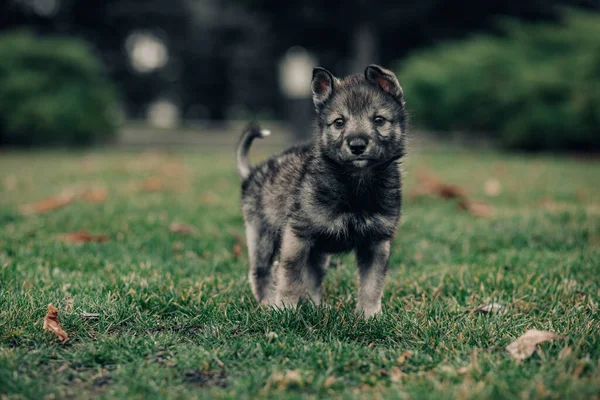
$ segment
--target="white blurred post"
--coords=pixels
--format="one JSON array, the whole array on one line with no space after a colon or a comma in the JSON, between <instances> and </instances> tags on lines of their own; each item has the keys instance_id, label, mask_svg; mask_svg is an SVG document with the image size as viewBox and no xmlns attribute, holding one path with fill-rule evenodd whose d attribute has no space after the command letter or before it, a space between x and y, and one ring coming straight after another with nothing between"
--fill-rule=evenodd
<instances>
[{"instance_id":1,"label":"white blurred post","mask_svg":"<svg viewBox=\"0 0 600 400\"><path fill-rule=\"evenodd\" d=\"M279 67L279 71L280 87L286 99L286 109L291 126L296 140L301 141L306 140L311 138L312 105L311 100L311 90L312 70L316 63L316 59L305 49L298 46L294 46L288 50L280 62Z\"/></svg>"}]
</instances>

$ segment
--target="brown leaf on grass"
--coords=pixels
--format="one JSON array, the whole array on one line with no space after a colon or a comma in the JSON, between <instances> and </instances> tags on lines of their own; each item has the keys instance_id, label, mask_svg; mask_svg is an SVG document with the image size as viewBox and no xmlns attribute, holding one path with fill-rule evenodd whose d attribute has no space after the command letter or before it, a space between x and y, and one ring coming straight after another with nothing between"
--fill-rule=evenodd
<instances>
[{"instance_id":1,"label":"brown leaf on grass","mask_svg":"<svg viewBox=\"0 0 600 400\"><path fill-rule=\"evenodd\" d=\"M565 338L563 336L553 332L536 330L536 329L528 330L528 331L506 347L506 349L515 360L522 361L530 357L535 352L537 344L548 341Z\"/></svg>"},{"instance_id":2,"label":"brown leaf on grass","mask_svg":"<svg viewBox=\"0 0 600 400\"><path fill-rule=\"evenodd\" d=\"M58 309L50 303L47 308L47 313L45 317L43 323L43 329L47 331L53 332L59 339L63 344L67 342L69 338L66 332L62 328L60 323L58 319Z\"/></svg>"},{"instance_id":3,"label":"brown leaf on grass","mask_svg":"<svg viewBox=\"0 0 600 400\"><path fill-rule=\"evenodd\" d=\"M59 208L63 207L69 204L73 201L75 197L75 193L71 191L64 191L59 194L39 201L35 203L23 205L20 210L23 215L29 215L37 213L44 213Z\"/></svg>"},{"instance_id":4,"label":"brown leaf on grass","mask_svg":"<svg viewBox=\"0 0 600 400\"><path fill-rule=\"evenodd\" d=\"M396 362L401 365L404 364L407 359L413 356L414 353L412 351L408 350L406 350L397 358Z\"/></svg>"},{"instance_id":5,"label":"brown leaf on grass","mask_svg":"<svg viewBox=\"0 0 600 400\"><path fill-rule=\"evenodd\" d=\"M274 387L278 389L285 389L291 386L302 386L303 381L300 372L297 370L289 370L284 373L278 372L275 373L270 376L267 382L267 387Z\"/></svg>"},{"instance_id":6,"label":"brown leaf on grass","mask_svg":"<svg viewBox=\"0 0 600 400\"><path fill-rule=\"evenodd\" d=\"M405 374L399 367L395 366L391 368L390 374L390 378L392 382L396 383L401 382Z\"/></svg>"},{"instance_id":7,"label":"brown leaf on grass","mask_svg":"<svg viewBox=\"0 0 600 400\"><path fill-rule=\"evenodd\" d=\"M494 211L494 207L488 203L478 200L474 200L463 198L458 202L458 207L469 212L471 214L477 217L488 217L492 215Z\"/></svg>"},{"instance_id":8,"label":"brown leaf on grass","mask_svg":"<svg viewBox=\"0 0 600 400\"><path fill-rule=\"evenodd\" d=\"M502 186L499 180L495 178L489 178L484 184L484 191L487 196L491 197L495 197L499 195L502 191Z\"/></svg>"},{"instance_id":9,"label":"brown leaf on grass","mask_svg":"<svg viewBox=\"0 0 600 400\"><path fill-rule=\"evenodd\" d=\"M109 237L106 235L94 235L88 232L84 231L80 231L72 233L61 235L61 240L65 242L72 243L87 243L92 242L103 243L108 241Z\"/></svg>"},{"instance_id":10,"label":"brown leaf on grass","mask_svg":"<svg viewBox=\"0 0 600 400\"><path fill-rule=\"evenodd\" d=\"M242 255L245 243L244 237L238 233L234 231L229 231L230 235L232 236L235 241L235 242L232 248L232 253L236 259L241 257Z\"/></svg>"},{"instance_id":11,"label":"brown leaf on grass","mask_svg":"<svg viewBox=\"0 0 600 400\"><path fill-rule=\"evenodd\" d=\"M436 196L442 198L459 198L466 197L467 193L466 189L456 185L445 183L439 178L426 169L422 168L416 173L418 184L411 192L409 196L413 198L425 196Z\"/></svg>"},{"instance_id":12,"label":"brown leaf on grass","mask_svg":"<svg viewBox=\"0 0 600 400\"><path fill-rule=\"evenodd\" d=\"M101 203L107 200L108 196L108 190L105 188L91 188L84 191L81 196L82 200L89 203Z\"/></svg>"},{"instance_id":13,"label":"brown leaf on grass","mask_svg":"<svg viewBox=\"0 0 600 400\"><path fill-rule=\"evenodd\" d=\"M241 245L236 243L233 247L232 249L232 253L236 259L241 257L243 252L242 247Z\"/></svg>"},{"instance_id":14,"label":"brown leaf on grass","mask_svg":"<svg viewBox=\"0 0 600 400\"><path fill-rule=\"evenodd\" d=\"M158 176L151 176L142 182L140 190L148 192L162 191L166 188L162 178Z\"/></svg>"},{"instance_id":15,"label":"brown leaf on grass","mask_svg":"<svg viewBox=\"0 0 600 400\"><path fill-rule=\"evenodd\" d=\"M177 222L173 222L169 227L169 231L174 233L185 234L191 234L195 232L196 228L190 225L183 223Z\"/></svg>"},{"instance_id":16,"label":"brown leaf on grass","mask_svg":"<svg viewBox=\"0 0 600 400\"><path fill-rule=\"evenodd\" d=\"M335 384L337 380L336 380L335 376L328 376L324 382L324 387L328 388Z\"/></svg>"},{"instance_id":17,"label":"brown leaf on grass","mask_svg":"<svg viewBox=\"0 0 600 400\"><path fill-rule=\"evenodd\" d=\"M164 163L160 165L158 172L163 176L173 178L186 176L188 173L187 168L182 163L175 161L170 161Z\"/></svg>"}]
</instances>

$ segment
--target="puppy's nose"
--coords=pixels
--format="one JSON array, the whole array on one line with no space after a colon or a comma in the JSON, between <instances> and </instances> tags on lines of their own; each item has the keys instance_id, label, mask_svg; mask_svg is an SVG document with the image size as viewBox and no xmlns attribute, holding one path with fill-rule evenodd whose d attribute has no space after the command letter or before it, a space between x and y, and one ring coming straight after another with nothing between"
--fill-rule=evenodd
<instances>
[{"instance_id":1,"label":"puppy's nose","mask_svg":"<svg viewBox=\"0 0 600 400\"><path fill-rule=\"evenodd\" d=\"M368 144L368 140L366 138L360 137L352 137L347 139L348 146L353 155L359 155L364 153L366 149Z\"/></svg>"}]
</instances>

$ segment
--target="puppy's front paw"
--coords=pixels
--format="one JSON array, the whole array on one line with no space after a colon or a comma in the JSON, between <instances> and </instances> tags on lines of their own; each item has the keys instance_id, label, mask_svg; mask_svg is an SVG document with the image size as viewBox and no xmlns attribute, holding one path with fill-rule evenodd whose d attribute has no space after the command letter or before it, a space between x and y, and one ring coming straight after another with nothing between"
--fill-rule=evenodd
<instances>
[{"instance_id":1,"label":"puppy's front paw","mask_svg":"<svg viewBox=\"0 0 600 400\"><path fill-rule=\"evenodd\" d=\"M363 306L359 304L356 310L357 314L366 320L370 319L376 316L381 313L381 304L379 304L372 306Z\"/></svg>"}]
</instances>

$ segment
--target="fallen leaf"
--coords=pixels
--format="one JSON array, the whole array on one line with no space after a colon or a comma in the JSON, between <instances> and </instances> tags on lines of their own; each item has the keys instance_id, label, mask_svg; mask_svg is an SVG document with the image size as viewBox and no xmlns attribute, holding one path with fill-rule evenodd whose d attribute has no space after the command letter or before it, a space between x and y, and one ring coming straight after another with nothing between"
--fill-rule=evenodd
<instances>
[{"instance_id":1,"label":"fallen leaf","mask_svg":"<svg viewBox=\"0 0 600 400\"><path fill-rule=\"evenodd\" d=\"M98 313L89 313L84 311L84 312L81 313L81 318L86 319L94 319L99 317L101 315Z\"/></svg>"},{"instance_id":2,"label":"fallen leaf","mask_svg":"<svg viewBox=\"0 0 600 400\"><path fill-rule=\"evenodd\" d=\"M553 332L536 330L537 329L528 330L528 331L516 340L507 346L506 349L515 360L522 361L530 357L535 352L537 344L548 341L565 338L563 336Z\"/></svg>"},{"instance_id":3,"label":"fallen leaf","mask_svg":"<svg viewBox=\"0 0 600 400\"><path fill-rule=\"evenodd\" d=\"M391 369L390 373L390 377L391 381L396 383L401 382L402 379L405 374L402 371L399 367L395 366Z\"/></svg>"},{"instance_id":4,"label":"fallen leaf","mask_svg":"<svg viewBox=\"0 0 600 400\"><path fill-rule=\"evenodd\" d=\"M459 186L442 182L440 178L437 177L426 169L422 168L417 171L417 178L418 184L411 192L410 197L433 196L450 199L451 198L462 198L467 196L467 190Z\"/></svg>"},{"instance_id":5,"label":"fallen leaf","mask_svg":"<svg viewBox=\"0 0 600 400\"><path fill-rule=\"evenodd\" d=\"M169 227L169 231L175 233L186 234L190 234L195 232L196 231L195 227L192 226L184 223L174 222Z\"/></svg>"},{"instance_id":6,"label":"fallen leaf","mask_svg":"<svg viewBox=\"0 0 600 400\"><path fill-rule=\"evenodd\" d=\"M43 323L43 329L47 331L53 332L59 339L63 344L67 342L69 338L67 334L61 327L60 323L58 319L58 309L50 303L47 308L47 313L45 317Z\"/></svg>"},{"instance_id":7,"label":"fallen leaf","mask_svg":"<svg viewBox=\"0 0 600 400\"><path fill-rule=\"evenodd\" d=\"M165 189L165 186L161 177L157 176L151 176L143 181L141 185L141 190L143 191L152 192L157 191L161 191Z\"/></svg>"},{"instance_id":8,"label":"fallen leaf","mask_svg":"<svg viewBox=\"0 0 600 400\"><path fill-rule=\"evenodd\" d=\"M233 248L232 249L232 254L233 254L235 258L240 258L242 255L242 246L239 244L234 244Z\"/></svg>"},{"instance_id":9,"label":"fallen leaf","mask_svg":"<svg viewBox=\"0 0 600 400\"><path fill-rule=\"evenodd\" d=\"M292 385L301 385L302 381L301 376L298 370L290 370L285 372L285 374L280 373L276 373L272 375L269 379L270 383L274 385L280 389L284 389Z\"/></svg>"},{"instance_id":10,"label":"fallen leaf","mask_svg":"<svg viewBox=\"0 0 600 400\"><path fill-rule=\"evenodd\" d=\"M234 231L230 231L230 234L233 238L235 242L232 248L232 254L233 254L235 258L239 258L242 256L243 250L245 244L244 239L244 237L238 233Z\"/></svg>"},{"instance_id":11,"label":"fallen leaf","mask_svg":"<svg viewBox=\"0 0 600 400\"><path fill-rule=\"evenodd\" d=\"M487 196L494 197L498 196L501 192L502 188L501 184L498 179L494 178L489 178L484 184L484 191Z\"/></svg>"},{"instance_id":12,"label":"fallen leaf","mask_svg":"<svg viewBox=\"0 0 600 400\"><path fill-rule=\"evenodd\" d=\"M462 198L458 203L458 207L467 211L471 214L477 217L488 217L492 215L494 211L494 207L486 202L475 200L471 200L466 198Z\"/></svg>"},{"instance_id":13,"label":"fallen leaf","mask_svg":"<svg viewBox=\"0 0 600 400\"><path fill-rule=\"evenodd\" d=\"M171 162L166 162L161 165L159 169L160 174L163 176L172 178L186 176L188 172L185 166L179 162L175 161L169 161Z\"/></svg>"},{"instance_id":14,"label":"fallen leaf","mask_svg":"<svg viewBox=\"0 0 600 400\"><path fill-rule=\"evenodd\" d=\"M101 203L107 200L108 196L108 190L105 188L92 188L82 192L81 199L89 203Z\"/></svg>"},{"instance_id":15,"label":"fallen leaf","mask_svg":"<svg viewBox=\"0 0 600 400\"><path fill-rule=\"evenodd\" d=\"M471 367L469 366L462 366L457 369L457 373L460 375L463 375L467 373L471 370Z\"/></svg>"},{"instance_id":16,"label":"fallen leaf","mask_svg":"<svg viewBox=\"0 0 600 400\"><path fill-rule=\"evenodd\" d=\"M29 215L37 213L44 213L59 208L63 207L69 204L74 200L75 196L74 192L70 191L64 191L59 194L45 199L44 199L32 204L27 204L21 207L20 210L23 215Z\"/></svg>"},{"instance_id":17,"label":"fallen leaf","mask_svg":"<svg viewBox=\"0 0 600 400\"><path fill-rule=\"evenodd\" d=\"M68 234L65 234L61 236L62 241L70 243L85 243L92 242L103 243L108 241L109 237L106 235L93 235L88 232L84 231L80 231Z\"/></svg>"},{"instance_id":18,"label":"fallen leaf","mask_svg":"<svg viewBox=\"0 0 600 400\"><path fill-rule=\"evenodd\" d=\"M404 364L407 359L413 356L414 353L412 351L408 350L406 350L397 358L396 362L401 365Z\"/></svg>"},{"instance_id":19,"label":"fallen leaf","mask_svg":"<svg viewBox=\"0 0 600 400\"><path fill-rule=\"evenodd\" d=\"M336 378L333 376L328 376L324 383L324 387L328 388L335 384L336 382Z\"/></svg>"},{"instance_id":20,"label":"fallen leaf","mask_svg":"<svg viewBox=\"0 0 600 400\"><path fill-rule=\"evenodd\" d=\"M494 302L491 302L493 303L481 305L477 307L472 312L486 314L494 312L504 308L504 306L498 303Z\"/></svg>"}]
</instances>

